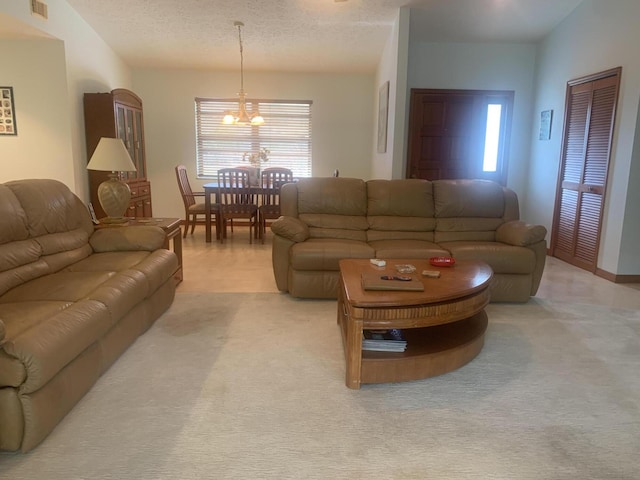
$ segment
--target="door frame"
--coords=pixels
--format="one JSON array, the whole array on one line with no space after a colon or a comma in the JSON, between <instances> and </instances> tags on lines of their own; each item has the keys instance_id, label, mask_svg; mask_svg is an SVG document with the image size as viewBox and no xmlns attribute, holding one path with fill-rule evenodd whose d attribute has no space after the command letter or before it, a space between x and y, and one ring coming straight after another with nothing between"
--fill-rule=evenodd
<instances>
[{"instance_id":1,"label":"door frame","mask_svg":"<svg viewBox=\"0 0 640 480\"><path fill-rule=\"evenodd\" d=\"M609 142L607 156L607 163L602 186L587 186L583 183L584 177L584 162L581 174L581 182L578 188L578 195L577 208L580 204L583 193L590 193L597 192L601 197L601 202L596 235L594 256L592 265L575 257L571 259L556 257L570 264L596 274L601 240L602 227L608 180L612 153L620 85L621 81L622 67L617 67L608 70L584 76L568 81L566 87L563 130L561 143L560 162L558 170L552 227L549 249L549 254L555 257L554 253L558 242L561 200L562 200L565 165L565 157L567 153L567 138L569 134L569 112L571 96L571 89L576 86L593 82L616 76L617 82L615 97L609 134ZM587 122L589 128L591 124L591 111L589 111ZM585 154L588 141L588 133L584 138L585 146ZM579 220L579 213L576 209L575 226Z\"/></svg>"},{"instance_id":2,"label":"door frame","mask_svg":"<svg viewBox=\"0 0 640 480\"><path fill-rule=\"evenodd\" d=\"M413 109L414 99L417 95L429 94L440 95L467 95L473 97L475 102L474 113L475 117L470 120L476 130L472 133L478 143L484 144L484 136L486 128L486 117L484 108L491 103L498 103L504 107L501 119L501 141L499 147L499 161L497 170L493 172L483 172L481 162L482 152L478 152L478 157L471 160L473 162L472 169L475 178L492 180L502 185L506 185L508 173L511 129L513 114L515 92L511 90L445 89L418 88L410 88L409 119L407 145L407 155L405 159L405 178L411 178L411 160L415 146L413 141L416 131L420 127L414 119L416 113ZM496 98L495 102L490 101Z\"/></svg>"}]
</instances>

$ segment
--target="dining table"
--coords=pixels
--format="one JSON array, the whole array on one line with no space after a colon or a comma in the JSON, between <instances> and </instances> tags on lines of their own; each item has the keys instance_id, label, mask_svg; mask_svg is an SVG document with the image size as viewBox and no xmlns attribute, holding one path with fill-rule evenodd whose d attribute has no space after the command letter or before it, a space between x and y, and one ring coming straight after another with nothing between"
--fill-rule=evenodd
<instances>
[{"instance_id":1,"label":"dining table","mask_svg":"<svg viewBox=\"0 0 640 480\"><path fill-rule=\"evenodd\" d=\"M217 181L204 183L203 187L205 200L205 230L206 242L209 243L212 241L211 224L211 207L212 203L211 198L213 194L216 203L220 203L218 183ZM260 196L263 192L263 188L259 185L250 185L250 193ZM217 232L218 235L222 234L218 227Z\"/></svg>"},{"instance_id":2,"label":"dining table","mask_svg":"<svg viewBox=\"0 0 640 480\"><path fill-rule=\"evenodd\" d=\"M204 183L203 187L205 200L205 228L206 242L209 243L212 241L211 225L211 207L212 203L211 198L213 194L216 203L220 204L219 185L218 180ZM251 184L249 188L250 193L256 195L259 202L262 200L262 194L266 193L264 188L259 184ZM217 228L217 236L221 234L221 228ZM297 182L300 177L294 177L292 182ZM216 219L220 218L219 214Z\"/></svg>"}]
</instances>

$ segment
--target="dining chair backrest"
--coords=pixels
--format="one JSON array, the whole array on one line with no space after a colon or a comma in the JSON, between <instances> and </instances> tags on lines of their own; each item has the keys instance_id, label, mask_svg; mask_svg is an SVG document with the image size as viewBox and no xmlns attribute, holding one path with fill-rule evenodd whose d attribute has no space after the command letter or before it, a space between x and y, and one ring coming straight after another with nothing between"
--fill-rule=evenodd
<instances>
[{"instance_id":1,"label":"dining chair backrest","mask_svg":"<svg viewBox=\"0 0 640 480\"><path fill-rule=\"evenodd\" d=\"M262 200L262 205L274 205L279 204L279 197L280 187L285 184L293 182L293 175L290 169L279 167L271 167L263 170L261 174Z\"/></svg>"},{"instance_id":2,"label":"dining chair backrest","mask_svg":"<svg viewBox=\"0 0 640 480\"><path fill-rule=\"evenodd\" d=\"M255 203L250 188L249 173L246 169L240 168L227 168L218 170L218 186L220 205L246 205Z\"/></svg>"},{"instance_id":3,"label":"dining chair backrest","mask_svg":"<svg viewBox=\"0 0 640 480\"><path fill-rule=\"evenodd\" d=\"M183 165L177 165L175 168L177 180L180 192L184 203L186 208L196 203L195 198L188 179L187 168Z\"/></svg>"}]
</instances>

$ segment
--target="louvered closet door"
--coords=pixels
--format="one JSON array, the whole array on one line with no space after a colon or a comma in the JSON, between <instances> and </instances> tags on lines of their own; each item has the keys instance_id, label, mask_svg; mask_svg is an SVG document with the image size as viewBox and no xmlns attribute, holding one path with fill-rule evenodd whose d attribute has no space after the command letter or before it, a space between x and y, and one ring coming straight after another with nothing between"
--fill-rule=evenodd
<instances>
[{"instance_id":1,"label":"louvered closet door","mask_svg":"<svg viewBox=\"0 0 640 480\"><path fill-rule=\"evenodd\" d=\"M604 198L610 156L611 144L617 99L619 80L621 69L617 69L568 83L567 104L565 116L565 128L551 245L552 255L586 270L595 271L599 246Z\"/></svg>"}]
</instances>

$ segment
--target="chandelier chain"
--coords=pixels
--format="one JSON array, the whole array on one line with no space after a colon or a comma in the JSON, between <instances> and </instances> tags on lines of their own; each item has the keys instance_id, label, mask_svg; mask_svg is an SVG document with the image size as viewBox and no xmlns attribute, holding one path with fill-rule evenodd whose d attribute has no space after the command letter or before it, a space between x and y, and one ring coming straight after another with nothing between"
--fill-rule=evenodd
<instances>
[{"instance_id":1,"label":"chandelier chain","mask_svg":"<svg viewBox=\"0 0 640 480\"><path fill-rule=\"evenodd\" d=\"M238 30L239 45L240 53L240 63L241 67L240 71L241 81L241 92L245 91L244 90L243 85L243 44L242 40L241 29L242 25L238 24L237 26Z\"/></svg>"}]
</instances>

